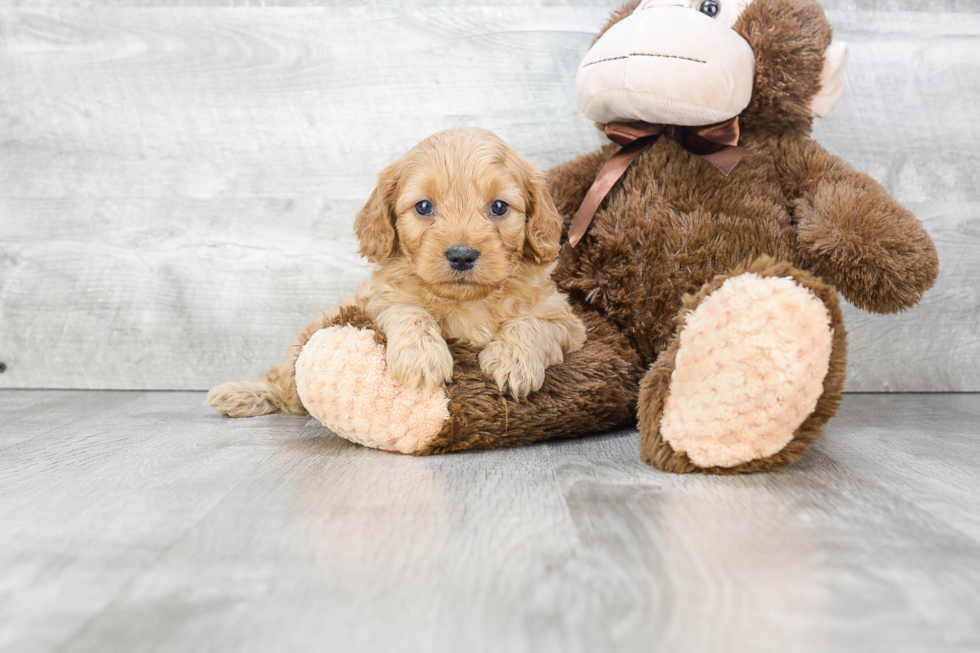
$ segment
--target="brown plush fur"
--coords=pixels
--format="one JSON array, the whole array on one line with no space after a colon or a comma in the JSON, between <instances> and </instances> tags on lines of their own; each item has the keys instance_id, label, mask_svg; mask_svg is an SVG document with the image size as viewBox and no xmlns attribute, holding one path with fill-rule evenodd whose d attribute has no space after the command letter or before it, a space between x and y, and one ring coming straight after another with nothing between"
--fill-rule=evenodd
<instances>
[{"instance_id":1,"label":"brown plush fur","mask_svg":"<svg viewBox=\"0 0 980 653\"><path fill-rule=\"evenodd\" d=\"M457 343L451 346L456 365L452 384L446 387L450 402L450 416L439 435L422 454L434 454L462 450L520 446L545 439L570 437L607 431L632 420L635 413L640 367L638 358L622 335L610 327L595 313L582 314L589 336L583 349L567 355L561 365L549 368L542 389L521 401L515 401L502 393L482 375L474 348Z\"/></svg>"},{"instance_id":2,"label":"brown plush fur","mask_svg":"<svg viewBox=\"0 0 980 653\"><path fill-rule=\"evenodd\" d=\"M816 0L754 0L739 17L734 29L748 41L756 55L755 83L751 102L740 116L741 127L744 134L758 133L773 137L790 134L808 135L812 126L811 99L820 90L820 77L824 64L824 54L832 40L832 29L827 21L824 10Z\"/></svg>"}]
</instances>

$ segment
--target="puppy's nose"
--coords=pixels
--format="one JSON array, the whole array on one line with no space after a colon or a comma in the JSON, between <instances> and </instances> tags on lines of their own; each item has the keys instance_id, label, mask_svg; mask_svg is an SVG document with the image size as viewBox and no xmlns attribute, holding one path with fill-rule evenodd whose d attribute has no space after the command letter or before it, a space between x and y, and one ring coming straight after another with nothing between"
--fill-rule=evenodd
<instances>
[{"instance_id":1,"label":"puppy's nose","mask_svg":"<svg viewBox=\"0 0 980 653\"><path fill-rule=\"evenodd\" d=\"M479 251L472 247L461 245L450 247L446 252L446 257L451 267L456 270L461 271L465 271L472 268L479 257Z\"/></svg>"}]
</instances>

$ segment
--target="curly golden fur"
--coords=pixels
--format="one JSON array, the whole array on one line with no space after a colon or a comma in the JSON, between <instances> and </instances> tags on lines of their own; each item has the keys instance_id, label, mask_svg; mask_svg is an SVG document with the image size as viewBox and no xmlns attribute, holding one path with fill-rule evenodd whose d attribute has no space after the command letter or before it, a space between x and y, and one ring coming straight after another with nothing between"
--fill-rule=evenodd
<instances>
[{"instance_id":1,"label":"curly golden fur","mask_svg":"<svg viewBox=\"0 0 980 653\"><path fill-rule=\"evenodd\" d=\"M386 355L389 373L407 387L429 389L452 381L454 361L446 340L456 340L478 347L480 369L504 392L521 399L543 386L546 368L562 363L565 354L579 350L585 341L585 328L549 276L559 251L562 222L540 173L495 135L483 129L451 129L429 137L379 174L377 186L354 221L362 255L374 264L371 278L356 295L343 299L341 306L359 306L375 321L387 340ZM292 368L304 342L331 313L307 328L283 361L266 376L248 382L224 384L209 392L209 403L221 414L244 416L276 412L304 412L296 394ZM455 269L448 258L451 249L463 246L478 256L469 269ZM500 216L490 211L495 203L505 209ZM422 201L429 203L424 214L416 209Z\"/></svg>"}]
</instances>

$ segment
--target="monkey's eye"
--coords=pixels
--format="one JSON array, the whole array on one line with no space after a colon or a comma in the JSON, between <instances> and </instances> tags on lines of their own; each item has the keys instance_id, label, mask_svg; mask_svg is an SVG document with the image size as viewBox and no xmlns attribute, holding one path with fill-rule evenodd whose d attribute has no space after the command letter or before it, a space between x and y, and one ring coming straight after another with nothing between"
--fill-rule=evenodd
<instances>
[{"instance_id":1,"label":"monkey's eye","mask_svg":"<svg viewBox=\"0 0 980 653\"><path fill-rule=\"evenodd\" d=\"M709 17L714 18L717 16L720 10L720 4L715 0L704 0L699 7L699 11Z\"/></svg>"},{"instance_id":2,"label":"monkey's eye","mask_svg":"<svg viewBox=\"0 0 980 653\"><path fill-rule=\"evenodd\" d=\"M490 207L490 215L497 217L501 217L505 215L509 209L509 205L505 202L501 200L495 200Z\"/></svg>"},{"instance_id":3,"label":"monkey's eye","mask_svg":"<svg viewBox=\"0 0 980 653\"><path fill-rule=\"evenodd\" d=\"M428 217L434 215L434 208L431 202L427 200L422 200L417 202L415 206L415 210L418 215Z\"/></svg>"}]
</instances>

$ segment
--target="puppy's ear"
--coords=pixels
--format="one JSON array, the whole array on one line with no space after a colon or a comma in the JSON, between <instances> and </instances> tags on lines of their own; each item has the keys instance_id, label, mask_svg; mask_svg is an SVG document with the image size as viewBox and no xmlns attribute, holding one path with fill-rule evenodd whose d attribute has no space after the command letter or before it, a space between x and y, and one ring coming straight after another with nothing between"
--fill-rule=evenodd
<instances>
[{"instance_id":1,"label":"puppy's ear","mask_svg":"<svg viewBox=\"0 0 980 653\"><path fill-rule=\"evenodd\" d=\"M381 262L391 257L397 250L397 241L395 203L401 166L399 161L385 168L378 176L378 182L365 205L358 213L354 222L354 232L360 243L360 254L373 263Z\"/></svg>"},{"instance_id":2,"label":"puppy's ear","mask_svg":"<svg viewBox=\"0 0 980 653\"><path fill-rule=\"evenodd\" d=\"M562 234L563 222L545 182L544 175L525 162L527 169L525 175L525 195L527 199L525 238L525 254L539 264L547 264L557 258L560 250L560 239Z\"/></svg>"}]
</instances>

